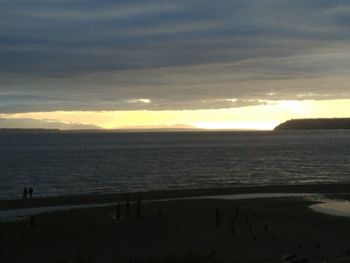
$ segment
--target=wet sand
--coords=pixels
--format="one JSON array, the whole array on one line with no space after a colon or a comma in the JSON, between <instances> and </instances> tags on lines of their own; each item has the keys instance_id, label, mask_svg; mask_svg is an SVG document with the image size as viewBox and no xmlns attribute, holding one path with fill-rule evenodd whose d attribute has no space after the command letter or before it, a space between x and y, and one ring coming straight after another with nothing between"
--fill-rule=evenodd
<instances>
[{"instance_id":1,"label":"wet sand","mask_svg":"<svg viewBox=\"0 0 350 263\"><path fill-rule=\"evenodd\" d=\"M29 201L13 200L0 201L0 209L7 209L44 206L120 202L122 220L116 220L116 206L90 208L55 212L34 216L34 227L29 227L29 220L0 223L0 262L137 262L137 259L147 260L158 257L173 262L181 262L190 257L186 262L210 262L222 260L244 262L280 262L281 257L287 254L294 254L308 258L310 262L350 262L347 254L350 250L350 218L326 215L312 211L309 207L314 201L296 197L265 198L240 200L196 199L143 203L141 209L141 218L137 218L137 209L134 203L130 205L130 218L126 219L125 194L111 194L107 195L96 195L44 198ZM194 190L127 194L134 202L139 194L143 201L150 199L213 195L253 193L323 193L335 196L346 193L350 186L344 185L316 185L253 187L229 189Z\"/></svg>"}]
</instances>

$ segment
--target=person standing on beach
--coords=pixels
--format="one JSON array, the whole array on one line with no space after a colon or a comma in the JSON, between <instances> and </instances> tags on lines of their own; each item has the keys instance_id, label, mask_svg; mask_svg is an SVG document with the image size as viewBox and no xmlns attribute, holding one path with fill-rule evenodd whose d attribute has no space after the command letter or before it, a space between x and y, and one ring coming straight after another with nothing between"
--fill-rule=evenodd
<instances>
[{"instance_id":1,"label":"person standing on beach","mask_svg":"<svg viewBox=\"0 0 350 263\"><path fill-rule=\"evenodd\" d=\"M34 188L30 187L28 193L29 191L29 199L32 199L33 193L33 189Z\"/></svg>"},{"instance_id":2,"label":"person standing on beach","mask_svg":"<svg viewBox=\"0 0 350 263\"><path fill-rule=\"evenodd\" d=\"M26 186L23 191L23 199L26 200L27 198L28 192Z\"/></svg>"}]
</instances>

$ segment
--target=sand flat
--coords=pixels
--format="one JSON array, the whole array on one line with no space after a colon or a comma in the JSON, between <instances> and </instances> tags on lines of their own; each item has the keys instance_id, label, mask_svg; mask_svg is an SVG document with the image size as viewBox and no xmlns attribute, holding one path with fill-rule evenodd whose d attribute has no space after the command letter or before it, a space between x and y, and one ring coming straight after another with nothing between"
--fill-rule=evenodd
<instances>
[{"instance_id":1,"label":"sand flat","mask_svg":"<svg viewBox=\"0 0 350 263\"><path fill-rule=\"evenodd\" d=\"M117 202L109 203L97 203L85 204L65 205L61 205L43 206L20 208L16 208L5 210L0 210L0 221L4 222L28 219L31 216L47 213L61 211L66 211L71 210L92 208L101 207L115 206ZM308 193L257 193L255 194L251 193L249 194L243 194L221 195L202 196L188 197L183 197L162 199L154 199L144 200L143 203L156 202L165 202L183 200L208 199L235 200L255 199L268 198L288 198L288 197L309 199L310 200L315 200L323 197L321 194L313 193L314 194ZM131 200L129 204L135 204L135 201Z\"/></svg>"},{"instance_id":2,"label":"sand flat","mask_svg":"<svg viewBox=\"0 0 350 263\"><path fill-rule=\"evenodd\" d=\"M162 202L143 202L142 207L142 217L138 219L135 203L130 206L130 220L125 219L126 214L123 195L119 201L123 204L121 208L122 220L116 220L110 215L115 215L115 206L89 208L76 210L61 211L35 216L35 227L30 228L28 220L0 224L1 240L1 257L4 262L74 262L79 257L85 260L81 262L132 262L136 259L148 259L152 257L165 258L175 254L180 258L187 255L195 255L203 259L211 258L242 262L252 261L279 262L284 255L292 253L309 258L309 262L335 262L348 257L347 253L350 248L350 218L331 216L315 212L308 207L315 203L309 200L285 197L231 200L215 199L199 199L177 200ZM336 188L329 186L312 187L307 191L306 186L301 187L297 186L294 192L326 192L335 194L344 190L342 187ZM162 198L168 198L175 193L166 193ZM272 190L267 188L256 191L263 194L263 190ZM229 190L225 189L216 193L221 194ZM285 192L286 187L282 187L280 192ZM136 196L130 195L131 199L135 200ZM240 212L236 216L236 206ZM41 201L48 204L51 200ZM216 211L220 213L218 221ZM86 197L81 197L84 203ZM144 200L152 195L148 194Z\"/></svg>"}]
</instances>

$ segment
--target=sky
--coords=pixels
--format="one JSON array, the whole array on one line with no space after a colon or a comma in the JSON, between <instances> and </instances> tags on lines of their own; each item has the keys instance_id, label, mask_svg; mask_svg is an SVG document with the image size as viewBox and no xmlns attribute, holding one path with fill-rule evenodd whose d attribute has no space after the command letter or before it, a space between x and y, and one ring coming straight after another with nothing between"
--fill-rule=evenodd
<instances>
[{"instance_id":1,"label":"sky","mask_svg":"<svg viewBox=\"0 0 350 263\"><path fill-rule=\"evenodd\" d=\"M54 128L69 129L177 128L232 129L272 129L279 123L293 118L350 117L350 2L345 0L129 0L0 0L0 128Z\"/></svg>"}]
</instances>

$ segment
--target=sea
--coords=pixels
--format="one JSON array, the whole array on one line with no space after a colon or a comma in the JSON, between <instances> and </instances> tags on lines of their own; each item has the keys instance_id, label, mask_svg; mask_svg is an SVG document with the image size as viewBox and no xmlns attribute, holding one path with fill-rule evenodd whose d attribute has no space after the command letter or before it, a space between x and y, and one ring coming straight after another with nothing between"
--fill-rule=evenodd
<instances>
[{"instance_id":1,"label":"sea","mask_svg":"<svg viewBox=\"0 0 350 263\"><path fill-rule=\"evenodd\" d=\"M33 187L35 196L58 196L75 194L112 193L159 190L235 187L258 185L282 185L305 184L350 183L350 130L329 130L325 131L280 131L244 132L146 132L112 133L86 133L0 134L0 199L11 199L22 198L23 187Z\"/></svg>"}]
</instances>

